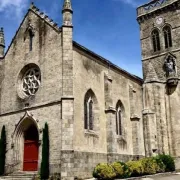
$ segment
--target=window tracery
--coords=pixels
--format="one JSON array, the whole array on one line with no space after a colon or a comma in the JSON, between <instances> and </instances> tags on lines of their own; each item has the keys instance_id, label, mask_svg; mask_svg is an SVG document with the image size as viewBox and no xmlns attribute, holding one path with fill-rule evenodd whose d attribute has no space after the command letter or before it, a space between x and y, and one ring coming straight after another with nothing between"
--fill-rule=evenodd
<instances>
[{"instance_id":1,"label":"window tracery","mask_svg":"<svg viewBox=\"0 0 180 180\"><path fill-rule=\"evenodd\" d=\"M163 29L164 36L165 48L173 47L172 46L172 41L171 30L170 26L166 25Z\"/></svg>"},{"instance_id":2,"label":"window tracery","mask_svg":"<svg viewBox=\"0 0 180 180\"><path fill-rule=\"evenodd\" d=\"M160 42L159 31L156 29L155 28L152 32L152 38L153 48L154 52L159 51L161 49L160 46Z\"/></svg>"},{"instance_id":3,"label":"window tracery","mask_svg":"<svg viewBox=\"0 0 180 180\"><path fill-rule=\"evenodd\" d=\"M123 129L123 117L124 109L122 104L120 100L117 102L116 109L116 134L121 136L124 135L123 132L124 134Z\"/></svg>"},{"instance_id":4,"label":"window tracery","mask_svg":"<svg viewBox=\"0 0 180 180\"><path fill-rule=\"evenodd\" d=\"M27 96L31 96L35 95L35 94L39 88L41 80L41 76L40 72L38 68L33 67L29 69L28 69L25 73L22 79L22 90Z\"/></svg>"},{"instance_id":5,"label":"window tracery","mask_svg":"<svg viewBox=\"0 0 180 180\"><path fill-rule=\"evenodd\" d=\"M93 108L93 101L91 96L90 95L89 100L88 98L85 102L85 108L84 106L85 110L85 127L84 128L86 129L93 130L93 121L94 117Z\"/></svg>"},{"instance_id":6,"label":"window tracery","mask_svg":"<svg viewBox=\"0 0 180 180\"><path fill-rule=\"evenodd\" d=\"M121 106L119 106L116 113L116 134L118 135L122 135L122 111L120 107Z\"/></svg>"}]
</instances>

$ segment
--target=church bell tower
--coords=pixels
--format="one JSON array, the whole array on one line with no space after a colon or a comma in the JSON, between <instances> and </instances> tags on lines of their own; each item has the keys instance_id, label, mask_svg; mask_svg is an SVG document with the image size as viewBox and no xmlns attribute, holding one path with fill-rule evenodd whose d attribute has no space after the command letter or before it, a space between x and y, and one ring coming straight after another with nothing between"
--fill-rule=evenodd
<instances>
[{"instance_id":1,"label":"church bell tower","mask_svg":"<svg viewBox=\"0 0 180 180\"><path fill-rule=\"evenodd\" d=\"M180 20L179 22L180 14L180 0L153 0L137 8L137 20L140 26L140 37L142 53L143 75L144 82L143 89L143 107L144 105L143 115L145 147L146 155L149 156L162 153L170 154L174 156L180 156L180 126L176 126L179 124L180 110L180 60Z\"/></svg>"}]
</instances>

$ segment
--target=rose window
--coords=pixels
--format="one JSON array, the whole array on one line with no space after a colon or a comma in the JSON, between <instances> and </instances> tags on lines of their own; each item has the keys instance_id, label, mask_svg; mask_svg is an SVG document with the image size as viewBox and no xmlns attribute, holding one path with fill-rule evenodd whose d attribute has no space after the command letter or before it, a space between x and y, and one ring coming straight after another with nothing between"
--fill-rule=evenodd
<instances>
[{"instance_id":1,"label":"rose window","mask_svg":"<svg viewBox=\"0 0 180 180\"><path fill-rule=\"evenodd\" d=\"M22 90L27 96L31 96L35 95L35 94L39 88L41 80L41 76L40 71L38 68L30 68L32 69L28 69L25 73L22 79Z\"/></svg>"}]
</instances>

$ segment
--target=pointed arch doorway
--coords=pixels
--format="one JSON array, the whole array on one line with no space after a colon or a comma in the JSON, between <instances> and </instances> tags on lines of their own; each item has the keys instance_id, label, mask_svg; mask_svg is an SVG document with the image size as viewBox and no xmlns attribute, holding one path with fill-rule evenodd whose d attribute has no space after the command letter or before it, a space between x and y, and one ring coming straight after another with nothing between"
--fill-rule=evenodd
<instances>
[{"instance_id":1,"label":"pointed arch doorway","mask_svg":"<svg viewBox=\"0 0 180 180\"><path fill-rule=\"evenodd\" d=\"M38 145L39 139L38 132L36 126L32 124L24 132L24 154L23 167L23 171L37 171L38 169L38 159L39 143Z\"/></svg>"}]
</instances>

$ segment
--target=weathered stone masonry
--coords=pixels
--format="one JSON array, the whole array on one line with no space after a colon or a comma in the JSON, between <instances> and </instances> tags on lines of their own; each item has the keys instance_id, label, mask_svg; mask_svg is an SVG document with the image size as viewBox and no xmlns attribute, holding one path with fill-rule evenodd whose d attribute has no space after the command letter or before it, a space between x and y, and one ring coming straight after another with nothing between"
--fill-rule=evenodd
<instances>
[{"instance_id":1,"label":"weathered stone masonry","mask_svg":"<svg viewBox=\"0 0 180 180\"><path fill-rule=\"evenodd\" d=\"M178 157L180 140L179 117L180 113L179 106L179 66L179 16L180 4L179 0L155 0L137 8L137 17L140 27L140 35L142 50L143 80L127 72L113 64L109 61L77 43L73 39L73 28L78 28L73 26L73 10L70 0L64 0L62 12L62 24L61 28L32 3L6 53L5 46L4 30L0 28L0 128L5 124L7 132L7 147L6 172L10 173L24 170L26 141L25 134L31 126L36 127L38 134L38 148L37 170L40 170L42 139L42 132L45 122L49 124L50 147L50 174L59 174L63 180L72 180L76 177L83 178L92 177L92 171L95 165L102 162L126 161L146 156L151 156L160 153L165 153ZM163 31L166 26L170 28L170 33L166 38ZM171 38L172 43L167 44L167 38ZM152 32L156 32L156 39L153 39ZM179 163L176 159L177 167Z\"/></svg>"}]
</instances>

